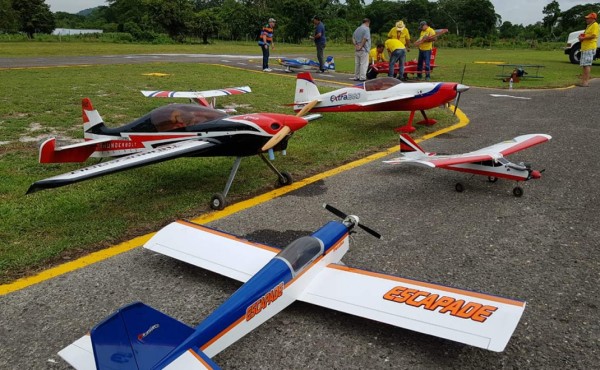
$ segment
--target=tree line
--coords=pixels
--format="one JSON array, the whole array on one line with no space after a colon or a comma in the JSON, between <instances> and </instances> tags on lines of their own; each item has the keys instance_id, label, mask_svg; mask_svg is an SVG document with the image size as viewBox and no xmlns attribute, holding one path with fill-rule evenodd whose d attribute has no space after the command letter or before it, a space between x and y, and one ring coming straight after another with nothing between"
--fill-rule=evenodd
<instances>
[{"instance_id":1,"label":"tree line","mask_svg":"<svg viewBox=\"0 0 600 370\"><path fill-rule=\"evenodd\" d=\"M276 39L295 44L307 39L313 28L311 20L314 15L319 15L325 24L328 39L335 41L348 41L353 31L364 17L370 18L371 33L383 37L394 25L396 21L402 19L412 32L416 32L419 21L426 20L435 28L446 28L456 37L472 39L476 38L492 40L503 39L525 39L543 41L564 41L568 33L584 27L583 15L600 9L600 3L577 5L563 12L557 1L552 1L543 10L540 21L532 25L516 25L502 19L496 12L490 0L409 0L401 1L375 0L368 4L361 0L249 0L106 0L107 5L91 9L75 14L60 12L52 13L44 0L0 0L0 33L24 33L32 38L39 33L50 33L56 28L100 29L109 33L124 33L130 35L133 41L156 42L166 35L177 43L196 38L207 44L212 38L235 40L255 39L262 25L271 17L277 19Z\"/></svg>"}]
</instances>

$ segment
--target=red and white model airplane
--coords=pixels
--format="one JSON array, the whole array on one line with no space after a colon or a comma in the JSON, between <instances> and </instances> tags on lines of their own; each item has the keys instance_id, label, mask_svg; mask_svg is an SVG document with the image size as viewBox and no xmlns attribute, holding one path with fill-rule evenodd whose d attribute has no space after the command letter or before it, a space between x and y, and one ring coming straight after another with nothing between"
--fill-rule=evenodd
<instances>
[{"instance_id":1,"label":"red and white model airplane","mask_svg":"<svg viewBox=\"0 0 600 370\"><path fill-rule=\"evenodd\" d=\"M552 136L544 134L536 134L522 135L494 145L468 153L451 155L444 155L426 152L407 134L401 134L400 139L400 150L402 154L400 157L384 162L390 164L410 164L434 168L438 168L486 176L490 182L495 182L500 178L518 181L524 181L541 178L541 171L532 170L530 164L521 163L517 164L511 162L504 157L519 151L550 140ZM518 197L523 196L523 189L517 185L513 190L513 194ZM464 186L460 182L455 185L455 191L464 192Z\"/></svg>"},{"instance_id":2,"label":"red and white model airplane","mask_svg":"<svg viewBox=\"0 0 600 370\"><path fill-rule=\"evenodd\" d=\"M141 91L144 96L155 98L187 98L199 105L217 109L216 108L216 97L243 94L252 92L250 86L244 86L242 87L238 87L214 90L200 91ZM235 109L221 109L227 113L231 113L235 112ZM212 101L208 102L208 98L212 98Z\"/></svg>"},{"instance_id":3,"label":"red and white model airplane","mask_svg":"<svg viewBox=\"0 0 600 370\"><path fill-rule=\"evenodd\" d=\"M273 159L273 151L285 151L292 133L304 127L309 120L316 119L319 115L300 117L282 114L268 113L259 113L230 116L223 111L196 104L172 104L157 108L144 116L120 127L110 128L106 126L98 111L94 109L90 100L86 98L82 100L84 142L56 148L56 138L50 138L40 145L39 163L83 162L89 158L121 157L110 161L101 163L35 182L29 189L27 193L58 187L117 172L181 157L232 156L236 158L223 192L214 194L209 205L214 209L224 209L225 199L239 167L242 157L258 155L277 176L279 185L288 185L293 181L290 173L278 171L263 154L267 151Z\"/></svg>"},{"instance_id":4,"label":"red and white model airplane","mask_svg":"<svg viewBox=\"0 0 600 370\"><path fill-rule=\"evenodd\" d=\"M347 87L327 93L321 94L310 73L304 72L297 75L297 79L294 103L294 110L308 112L348 112L381 111L411 111L409 122L396 130L402 132L412 132L416 129L412 125L415 112L420 110L425 120L417 123L430 125L435 124L435 120L427 118L425 111L445 104L455 99L458 101L461 93L468 90L468 86L457 83L448 83L444 82L432 83L428 82L404 84L397 79L388 77L365 81L351 87Z\"/></svg>"},{"instance_id":5,"label":"red and white model airplane","mask_svg":"<svg viewBox=\"0 0 600 370\"><path fill-rule=\"evenodd\" d=\"M145 244L145 248L245 283L239 289L194 328L140 302L125 306L101 322L87 334L59 352L60 356L77 369L213 369L219 367L210 359L297 300L419 332L494 351L503 351L516 327L525 308L525 302L349 267L340 261L349 249L349 234L356 225L376 237L381 235L360 223L357 216L345 214L328 204L327 209L341 217L343 221L330 221L311 235L298 238L283 249L248 241L220 231L186 221L175 222L162 229Z\"/></svg>"},{"instance_id":6,"label":"red and white model airplane","mask_svg":"<svg viewBox=\"0 0 600 370\"><path fill-rule=\"evenodd\" d=\"M378 62L370 64L367 73L367 79L372 79L376 78L378 74L384 73L387 75L389 71L389 62ZM415 59L404 62L404 73L403 78L408 78L409 74L425 73L425 71L418 70L418 61ZM438 66L435 64L437 53L437 48L433 48L432 50L430 62L430 71L432 71ZM394 76L397 76L399 72L399 65L395 63L394 70Z\"/></svg>"}]
</instances>

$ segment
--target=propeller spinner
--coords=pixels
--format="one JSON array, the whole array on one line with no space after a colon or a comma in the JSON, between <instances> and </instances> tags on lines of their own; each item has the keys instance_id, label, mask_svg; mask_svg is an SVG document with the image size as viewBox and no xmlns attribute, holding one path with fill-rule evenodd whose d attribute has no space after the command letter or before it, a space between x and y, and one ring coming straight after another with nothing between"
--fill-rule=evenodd
<instances>
[{"instance_id":1,"label":"propeller spinner","mask_svg":"<svg viewBox=\"0 0 600 370\"><path fill-rule=\"evenodd\" d=\"M345 224L346 224L350 230L352 227L357 226L373 236L379 239L384 239L379 233L372 229L360 223L358 217L354 215L348 215L336 208L324 202L323 207L335 215L343 219Z\"/></svg>"}]
</instances>

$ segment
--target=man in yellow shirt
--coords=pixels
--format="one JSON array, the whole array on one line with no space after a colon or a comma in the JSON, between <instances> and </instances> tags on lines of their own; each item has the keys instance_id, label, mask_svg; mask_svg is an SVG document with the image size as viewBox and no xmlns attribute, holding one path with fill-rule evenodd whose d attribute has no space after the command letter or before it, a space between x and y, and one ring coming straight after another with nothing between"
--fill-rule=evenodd
<instances>
[{"instance_id":1,"label":"man in yellow shirt","mask_svg":"<svg viewBox=\"0 0 600 370\"><path fill-rule=\"evenodd\" d=\"M436 32L431 27L430 28L425 20L420 23L420 30L421 30L419 38L415 44L415 45L419 44L419 52L417 66L417 79L421 79L422 75L423 67L426 74L426 81L430 81L430 64L431 56L433 45L433 41L435 40Z\"/></svg>"},{"instance_id":2,"label":"man in yellow shirt","mask_svg":"<svg viewBox=\"0 0 600 370\"><path fill-rule=\"evenodd\" d=\"M382 43L378 43L376 47L377 48L372 48L369 53L369 63L371 64L381 62L386 62L389 60L384 52L384 44Z\"/></svg>"},{"instance_id":3,"label":"man in yellow shirt","mask_svg":"<svg viewBox=\"0 0 600 370\"><path fill-rule=\"evenodd\" d=\"M599 33L599 26L597 22L597 14L593 12L584 17L587 25L587 26L583 34L578 35L581 43L580 65L583 69L581 84L579 86L585 87L589 86L591 67L596 52Z\"/></svg>"},{"instance_id":4,"label":"man in yellow shirt","mask_svg":"<svg viewBox=\"0 0 600 370\"><path fill-rule=\"evenodd\" d=\"M402 80L404 77L404 67L406 52L405 46L399 39L395 38L390 38L385 41L385 46L390 56L388 75L390 77L394 77L394 68L396 63L399 62L399 73L397 78Z\"/></svg>"},{"instance_id":5,"label":"man in yellow shirt","mask_svg":"<svg viewBox=\"0 0 600 370\"><path fill-rule=\"evenodd\" d=\"M405 26L403 21L401 20L397 22L396 22L395 26L388 32L388 38L395 38L401 41L405 46L407 49L410 45L410 35L408 30Z\"/></svg>"}]
</instances>

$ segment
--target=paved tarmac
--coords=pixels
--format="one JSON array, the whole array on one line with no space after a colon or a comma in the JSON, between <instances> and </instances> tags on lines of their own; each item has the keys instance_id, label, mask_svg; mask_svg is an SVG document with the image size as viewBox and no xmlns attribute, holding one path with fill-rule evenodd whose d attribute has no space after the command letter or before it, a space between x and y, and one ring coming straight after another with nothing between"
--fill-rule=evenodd
<instances>
[{"instance_id":1,"label":"paved tarmac","mask_svg":"<svg viewBox=\"0 0 600 370\"><path fill-rule=\"evenodd\" d=\"M462 96L461 108L470 119L469 126L421 143L429 151L456 153L469 151L526 133L546 133L554 136L550 142L510 156L513 161L531 162L536 169L545 169L542 179L524 183L525 195L518 199L511 194L514 183L502 180L489 184L484 178L440 170L387 165L377 161L352 169L209 224L225 231L271 245L283 246L335 217L320 207L325 202L361 217L361 221L385 236L381 242L361 231L354 235L344 262L350 266L469 289L528 301L524 314L504 353L494 353L302 303L294 304L213 358L224 369L325 369L502 368L596 368L600 362L600 334L598 317L600 268L598 215L600 206L597 189L600 158L597 144L600 132L595 101L600 94L600 81L593 81L590 88L538 91L472 89ZM0 369L60 369L69 367L55 354L120 306L139 300L194 326L239 287L240 283L138 248L118 256L0 297ZM462 194L454 191L456 181L464 182L466 189ZM489 94L510 95L494 97Z\"/></svg>"}]
</instances>

